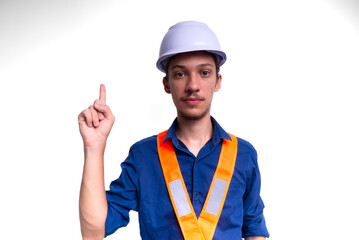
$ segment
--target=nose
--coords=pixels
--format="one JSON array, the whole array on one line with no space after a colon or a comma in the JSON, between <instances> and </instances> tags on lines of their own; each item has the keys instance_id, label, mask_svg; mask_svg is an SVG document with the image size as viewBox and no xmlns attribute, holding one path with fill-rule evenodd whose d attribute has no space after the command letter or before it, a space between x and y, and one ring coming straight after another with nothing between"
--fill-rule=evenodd
<instances>
[{"instance_id":1,"label":"nose","mask_svg":"<svg viewBox=\"0 0 359 240\"><path fill-rule=\"evenodd\" d=\"M186 86L186 92L198 92L200 88L200 78L197 74L191 73L187 79Z\"/></svg>"}]
</instances>

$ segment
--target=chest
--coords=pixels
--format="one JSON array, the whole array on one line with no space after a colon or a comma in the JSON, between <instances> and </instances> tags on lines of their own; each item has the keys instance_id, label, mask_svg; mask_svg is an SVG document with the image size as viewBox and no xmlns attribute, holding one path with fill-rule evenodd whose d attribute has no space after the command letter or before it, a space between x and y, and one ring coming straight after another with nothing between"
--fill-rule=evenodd
<instances>
[{"instance_id":1,"label":"chest","mask_svg":"<svg viewBox=\"0 0 359 240\"><path fill-rule=\"evenodd\" d=\"M207 154L199 153L198 157L193 156L195 155L176 149L176 155L184 181L191 201L196 214L198 217L202 209L210 187L217 165L221 149L219 148L207 152ZM146 205L156 206L157 209L162 207L171 209L171 204L163 174L159 160L154 161L140 171L139 181L140 179L140 203L144 203ZM228 192L227 199L235 199L240 205L246 187L245 184L245 175L240 167L241 166L236 166Z\"/></svg>"}]
</instances>

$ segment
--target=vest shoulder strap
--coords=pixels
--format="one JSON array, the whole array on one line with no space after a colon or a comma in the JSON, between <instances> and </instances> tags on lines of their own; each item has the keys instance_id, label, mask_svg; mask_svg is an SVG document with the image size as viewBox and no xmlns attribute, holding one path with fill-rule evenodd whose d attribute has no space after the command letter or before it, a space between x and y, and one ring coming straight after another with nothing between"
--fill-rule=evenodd
<instances>
[{"instance_id":1,"label":"vest shoulder strap","mask_svg":"<svg viewBox=\"0 0 359 240\"><path fill-rule=\"evenodd\" d=\"M220 216L222 211L228 190L234 170L237 153L237 138L233 135L229 134L232 140L223 139L222 148L221 152L215 173L205 201L204 206L198 220L193 209L179 166L173 146L171 141L163 142L167 132L167 130L157 135L157 142L159 157L169 195L178 221L185 240L208 240L212 239Z\"/></svg>"}]
</instances>

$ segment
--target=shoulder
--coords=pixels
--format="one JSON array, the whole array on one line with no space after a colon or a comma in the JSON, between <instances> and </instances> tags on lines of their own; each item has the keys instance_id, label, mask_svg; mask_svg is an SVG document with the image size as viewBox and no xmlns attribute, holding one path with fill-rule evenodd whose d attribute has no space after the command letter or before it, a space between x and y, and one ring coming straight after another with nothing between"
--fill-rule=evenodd
<instances>
[{"instance_id":1,"label":"shoulder","mask_svg":"<svg viewBox=\"0 0 359 240\"><path fill-rule=\"evenodd\" d=\"M145 152L151 150L157 149L157 135L153 135L153 136L148 137L138 141L131 146L131 151L138 152Z\"/></svg>"},{"instance_id":2,"label":"shoulder","mask_svg":"<svg viewBox=\"0 0 359 240\"><path fill-rule=\"evenodd\" d=\"M138 141L131 146L129 152L129 153L126 159L121 165L125 167L128 165L135 168L141 168L146 166L150 159L152 159L156 158L157 154L157 145L156 136L154 135L155 136L148 137Z\"/></svg>"},{"instance_id":3,"label":"shoulder","mask_svg":"<svg viewBox=\"0 0 359 240\"><path fill-rule=\"evenodd\" d=\"M237 137L238 145L238 151L244 151L249 153L255 156L257 156L257 152L254 146L249 142L241 138Z\"/></svg>"},{"instance_id":4,"label":"shoulder","mask_svg":"<svg viewBox=\"0 0 359 240\"><path fill-rule=\"evenodd\" d=\"M248 163L256 164L257 160L257 152L255 148L250 142L239 137L235 137L237 138L237 146L238 144L237 153L237 160L244 161Z\"/></svg>"}]
</instances>

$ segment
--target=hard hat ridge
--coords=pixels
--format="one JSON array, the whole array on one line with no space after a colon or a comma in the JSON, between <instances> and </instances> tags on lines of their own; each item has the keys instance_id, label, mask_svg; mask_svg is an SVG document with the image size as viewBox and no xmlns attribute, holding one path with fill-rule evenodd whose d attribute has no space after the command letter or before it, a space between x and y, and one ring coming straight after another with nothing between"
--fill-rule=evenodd
<instances>
[{"instance_id":1,"label":"hard hat ridge","mask_svg":"<svg viewBox=\"0 0 359 240\"><path fill-rule=\"evenodd\" d=\"M168 31L164 37L162 41L159 53L159 58L156 64L157 68L164 73L167 64L171 57L177 54L182 53L196 51L206 51L212 53L216 56L218 60L219 66L223 65L226 60L226 54L222 50L219 42L216 36L212 30L204 23L195 21L183 21L185 22L180 22L170 27Z\"/></svg>"}]
</instances>

